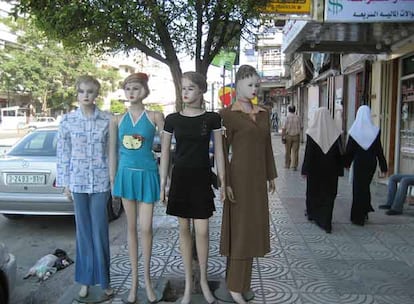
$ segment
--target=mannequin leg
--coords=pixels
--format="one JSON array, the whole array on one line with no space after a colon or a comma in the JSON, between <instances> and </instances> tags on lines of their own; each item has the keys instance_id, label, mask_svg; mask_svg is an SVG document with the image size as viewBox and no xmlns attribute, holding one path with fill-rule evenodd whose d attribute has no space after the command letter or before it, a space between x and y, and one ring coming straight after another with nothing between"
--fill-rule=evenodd
<instances>
[{"instance_id":1,"label":"mannequin leg","mask_svg":"<svg viewBox=\"0 0 414 304\"><path fill-rule=\"evenodd\" d=\"M141 235L141 239L143 256L144 276L145 285L147 297L150 302L154 301L156 300L156 296L150 280L150 264L152 252L153 234L152 228L153 218L153 204L143 203L139 203L139 219Z\"/></svg>"},{"instance_id":2,"label":"mannequin leg","mask_svg":"<svg viewBox=\"0 0 414 304\"><path fill-rule=\"evenodd\" d=\"M208 303L212 303L215 299L208 285L207 272L208 263L209 245L209 219L194 219L195 230L196 236L196 245L199 263L200 271L200 284L204 297Z\"/></svg>"},{"instance_id":3,"label":"mannequin leg","mask_svg":"<svg viewBox=\"0 0 414 304\"><path fill-rule=\"evenodd\" d=\"M136 295L138 287L138 249L137 226L137 202L132 200L122 199L123 205L127 219L127 234L128 250L130 259L131 271L131 288L128 297L128 302L133 303L136 301Z\"/></svg>"},{"instance_id":4,"label":"mannequin leg","mask_svg":"<svg viewBox=\"0 0 414 304\"><path fill-rule=\"evenodd\" d=\"M185 286L184 295L182 300L182 304L189 304L191 301L192 272L192 240L190 230L190 219L182 218L178 217L179 221L180 237L180 248L183 260L184 267L185 273Z\"/></svg>"},{"instance_id":5,"label":"mannequin leg","mask_svg":"<svg viewBox=\"0 0 414 304\"><path fill-rule=\"evenodd\" d=\"M238 304L247 304L247 303L244 299L242 294L238 292L229 291L234 301Z\"/></svg>"},{"instance_id":6,"label":"mannequin leg","mask_svg":"<svg viewBox=\"0 0 414 304\"><path fill-rule=\"evenodd\" d=\"M242 293L247 291L250 289L250 285L253 259L249 257L249 258L236 259L232 258L227 258L227 270L226 279L228 288L233 299L236 303L240 304L244 304L248 303L244 299Z\"/></svg>"}]
</instances>

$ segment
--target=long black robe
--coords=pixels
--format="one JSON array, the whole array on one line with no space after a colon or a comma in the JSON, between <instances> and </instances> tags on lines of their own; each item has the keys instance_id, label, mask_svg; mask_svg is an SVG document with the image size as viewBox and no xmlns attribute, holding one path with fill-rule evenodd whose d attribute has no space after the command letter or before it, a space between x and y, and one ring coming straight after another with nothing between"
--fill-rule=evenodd
<instances>
[{"instance_id":1,"label":"long black robe","mask_svg":"<svg viewBox=\"0 0 414 304\"><path fill-rule=\"evenodd\" d=\"M349 167L353 161L353 195L351 213L351 221L356 224L363 225L366 217L369 212L374 211L371 204L370 184L377 167L377 159L382 172L387 172L387 165L380 139L380 131L376 138L368 149L369 150L365 150L350 136L349 136L346 148L345 162L345 166Z\"/></svg>"},{"instance_id":2,"label":"long black robe","mask_svg":"<svg viewBox=\"0 0 414 304\"><path fill-rule=\"evenodd\" d=\"M338 177L343 175L343 160L340 151L340 136L334 143L326 154L324 154L318 144L307 134L307 139L303 164L302 169L302 175L307 175L306 206L306 211L309 220L314 220L322 228L330 233L332 226L332 214L334 205L334 201L337 195Z\"/></svg>"}]
</instances>

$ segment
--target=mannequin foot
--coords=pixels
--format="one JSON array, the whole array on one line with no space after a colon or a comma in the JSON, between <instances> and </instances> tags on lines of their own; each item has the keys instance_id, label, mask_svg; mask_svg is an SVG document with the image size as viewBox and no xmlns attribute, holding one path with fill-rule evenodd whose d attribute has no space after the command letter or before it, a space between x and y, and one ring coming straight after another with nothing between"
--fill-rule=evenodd
<instances>
[{"instance_id":1,"label":"mannequin foot","mask_svg":"<svg viewBox=\"0 0 414 304\"><path fill-rule=\"evenodd\" d=\"M157 296L152 286L150 285L148 286L146 286L146 292L147 298L150 303L156 303L157 299Z\"/></svg>"},{"instance_id":2,"label":"mannequin foot","mask_svg":"<svg viewBox=\"0 0 414 304\"><path fill-rule=\"evenodd\" d=\"M129 295L128 295L127 299L127 303L132 303L130 304L136 303L136 290L134 289L130 289Z\"/></svg>"},{"instance_id":3,"label":"mannequin foot","mask_svg":"<svg viewBox=\"0 0 414 304\"><path fill-rule=\"evenodd\" d=\"M216 299L215 298L212 293L209 287L207 282L200 282L200 284L202 291L203 295L205 299L208 303L214 303Z\"/></svg>"},{"instance_id":4,"label":"mannequin foot","mask_svg":"<svg viewBox=\"0 0 414 304\"><path fill-rule=\"evenodd\" d=\"M80 296L78 297L84 298L88 296L88 291L89 287L86 285L81 285L81 287L78 294Z\"/></svg>"},{"instance_id":5,"label":"mannequin foot","mask_svg":"<svg viewBox=\"0 0 414 304\"><path fill-rule=\"evenodd\" d=\"M191 295L189 294L184 294L184 295L181 301L181 304L190 304L191 302Z\"/></svg>"},{"instance_id":6,"label":"mannequin foot","mask_svg":"<svg viewBox=\"0 0 414 304\"><path fill-rule=\"evenodd\" d=\"M113 288L109 287L105 289L104 288L104 292L106 296L111 297L114 295L114 291Z\"/></svg>"},{"instance_id":7,"label":"mannequin foot","mask_svg":"<svg viewBox=\"0 0 414 304\"><path fill-rule=\"evenodd\" d=\"M247 304L247 303L244 299L241 293L237 292L234 292L230 291L230 293L234 301L238 304Z\"/></svg>"}]
</instances>

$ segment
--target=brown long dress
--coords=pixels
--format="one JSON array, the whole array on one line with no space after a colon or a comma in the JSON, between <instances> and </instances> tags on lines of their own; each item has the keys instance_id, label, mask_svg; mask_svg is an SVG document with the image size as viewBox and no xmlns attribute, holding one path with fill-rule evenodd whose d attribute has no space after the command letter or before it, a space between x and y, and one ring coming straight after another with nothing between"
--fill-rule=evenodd
<instances>
[{"instance_id":1,"label":"brown long dress","mask_svg":"<svg viewBox=\"0 0 414 304\"><path fill-rule=\"evenodd\" d=\"M277 177L275 162L271 143L269 115L267 111L260 108L254 121L250 115L243 112L232 106L221 111L223 125L226 129L225 150L232 150L231 161L226 163L226 183L232 187L236 202L225 201L223 211L220 251L222 255L234 258L243 258L263 256L270 251L269 216L267 182Z\"/></svg>"}]
</instances>

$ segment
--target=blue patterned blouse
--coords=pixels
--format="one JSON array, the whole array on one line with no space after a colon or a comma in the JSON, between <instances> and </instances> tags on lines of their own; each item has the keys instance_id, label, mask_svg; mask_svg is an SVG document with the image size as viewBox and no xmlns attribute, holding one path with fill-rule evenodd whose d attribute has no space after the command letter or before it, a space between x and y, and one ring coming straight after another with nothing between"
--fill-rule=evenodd
<instances>
[{"instance_id":1,"label":"blue patterned blouse","mask_svg":"<svg viewBox=\"0 0 414 304\"><path fill-rule=\"evenodd\" d=\"M96 193L110 191L108 151L109 137L109 126L111 118L111 114L95 108L94 114L90 117L84 116L80 109L64 115L60 124L58 133L57 152L57 177L56 184L60 187L68 187L72 192L79 193Z\"/></svg>"}]
</instances>

